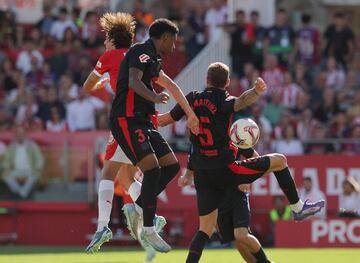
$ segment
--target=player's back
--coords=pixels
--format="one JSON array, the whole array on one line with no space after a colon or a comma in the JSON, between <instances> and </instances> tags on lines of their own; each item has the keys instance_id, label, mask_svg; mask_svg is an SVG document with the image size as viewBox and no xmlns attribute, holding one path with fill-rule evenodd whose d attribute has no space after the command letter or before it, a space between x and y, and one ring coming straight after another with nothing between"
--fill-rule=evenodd
<instances>
[{"instance_id":1,"label":"player's back","mask_svg":"<svg viewBox=\"0 0 360 263\"><path fill-rule=\"evenodd\" d=\"M116 94L116 85L121 63L128 49L114 49L112 50L106 51L99 59L94 70L94 73L100 77L105 73L109 73L110 79L110 84L112 89Z\"/></svg>"},{"instance_id":2,"label":"player's back","mask_svg":"<svg viewBox=\"0 0 360 263\"><path fill-rule=\"evenodd\" d=\"M193 134L191 136L191 141L193 145L193 158L194 166L200 169L212 169L212 168L225 166L234 160L233 152L229 148L230 141L229 134L229 128L231 124L231 120L234 107L234 99L228 96L227 92L223 89L213 88L208 88L201 92L195 92L193 95L192 106L200 122L200 134L197 136Z\"/></svg>"}]
</instances>

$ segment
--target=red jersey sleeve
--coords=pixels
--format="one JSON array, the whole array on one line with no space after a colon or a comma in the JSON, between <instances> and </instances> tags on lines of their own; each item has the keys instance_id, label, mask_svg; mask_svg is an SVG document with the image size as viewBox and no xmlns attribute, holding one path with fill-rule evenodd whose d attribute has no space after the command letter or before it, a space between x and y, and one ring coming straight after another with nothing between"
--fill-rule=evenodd
<instances>
[{"instance_id":1,"label":"red jersey sleeve","mask_svg":"<svg viewBox=\"0 0 360 263\"><path fill-rule=\"evenodd\" d=\"M109 52L105 52L99 59L97 62L95 67L93 71L98 77L101 77L102 75L110 70L110 64L111 60Z\"/></svg>"}]
</instances>

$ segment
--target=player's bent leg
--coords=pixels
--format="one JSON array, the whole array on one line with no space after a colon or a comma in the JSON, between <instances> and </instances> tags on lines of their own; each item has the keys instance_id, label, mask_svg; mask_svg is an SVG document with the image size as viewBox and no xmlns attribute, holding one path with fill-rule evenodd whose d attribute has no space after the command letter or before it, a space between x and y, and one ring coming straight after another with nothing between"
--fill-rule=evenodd
<instances>
[{"instance_id":1,"label":"player's bent leg","mask_svg":"<svg viewBox=\"0 0 360 263\"><path fill-rule=\"evenodd\" d=\"M244 260L248 263L256 263L256 259L255 258L249 250L241 241L236 240L233 242L235 246L241 255Z\"/></svg>"},{"instance_id":2,"label":"player's bent leg","mask_svg":"<svg viewBox=\"0 0 360 263\"><path fill-rule=\"evenodd\" d=\"M143 218L144 226L141 232L140 236L146 241L156 250L160 252L167 252L171 250L171 248L158 234L155 230L154 224L153 220L154 220L156 210L157 198L156 192L159 178L160 176L160 169L158 161L155 154L149 154L143 158L138 164L144 175L141 191L141 200L143 207Z\"/></svg>"},{"instance_id":3,"label":"player's bent leg","mask_svg":"<svg viewBox=\"0 0 360 263\"><path fill-rule=\"evenodd\" d=\"M266 256L264 251L262 248L260 243L256 237L250 233L249 232L247 228L243 227L240 228L235 228L234 231L234 236L237 244L241 244L246 247L246 251L244 251L244 255L247 256L249 254L245 252L250 252L251 256L252 257L243 258L246 260L250 262L265 263L271 263ZM239 252L243 255L239 249Z\"/></svg>"},{"instance_id":4,"label":"player's bent leg","mask_svg":"<svg viewBox=\"0 0 360 263\"><path fill-rule=\"evenodd\" d=\"M277 180L280 187L286 196L290 204L290 206L293 211L293 216L294 220L299 221L304 219L321 211L321 209L325 206L325 202L323 199L313 203L310 203L306 200L304 204L299 198L296 187L295 183L292 177L289 169L287 165L287 161L285 156L281 154L273 153L268 155L270 159L270 165L269 172L273 172Z\"/></svg>"},{"instance_id":5,"label":"player's bent leg","mask_svg":"<svg viewBox=\"0 0 360 263\"><path fill-rule=\"evenodd\" d=\"M187 255L186 263L195 263L199 262L200 258L201 258L202 252L206 243L210 238L214 231L216 225L218 213L217 209L206 215L198 217L200 222L199 230L195 235L192 240L190 246L188 256Z\"/></svg>"},{"instance_id":6,"label":"player's bent leg","mask_svg":"<svg viewBox=\"0 0 360 263\"><path fill-rule=\"evenodd\" d=\"M121 163L105 160L103 169L102 170L101 178L98 191L98 221L97 230L92 239L86 250L87 253L93 253L99 250L103 243L108 242L112 237L112 231L107 227L110 220L110 216L112 208L112 203L114 192L114 179L118 171L122 164Z\"/></svg>"}]
</instances>

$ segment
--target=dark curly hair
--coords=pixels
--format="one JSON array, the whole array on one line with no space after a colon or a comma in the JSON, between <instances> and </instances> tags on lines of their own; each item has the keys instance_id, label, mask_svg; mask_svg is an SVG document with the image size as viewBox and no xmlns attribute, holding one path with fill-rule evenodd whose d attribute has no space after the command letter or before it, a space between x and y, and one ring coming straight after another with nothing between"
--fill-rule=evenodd
<instances>
[{"instance_id":1,"label":"dark curly hair","mask_svg":"<svg viewBox=\"0 0 360 263\"><path fill-rule=\"evenodd\" d=\"M158 39L165 33L178 34L179 30L177 26L171 21L167 19L163 18L159 18L161 19L157 19L150 25L149 32L149 36L152 38Z\"/></svg>"},{"instance_id":2,"label":"dark curly hair","mask_svg":"<svg viewBox=\"0 0 360 263\"><path fill-rule=\"evenodd\" d=\"M113 40L114 44L117 49L122 48L129 48L133 42L135 27L135 23L134 19L131 15L127 13L118 12L116 13L105 13L100 19L100 24L103 30L106 34L109 40Z\"/></svg>"}]
</instances>

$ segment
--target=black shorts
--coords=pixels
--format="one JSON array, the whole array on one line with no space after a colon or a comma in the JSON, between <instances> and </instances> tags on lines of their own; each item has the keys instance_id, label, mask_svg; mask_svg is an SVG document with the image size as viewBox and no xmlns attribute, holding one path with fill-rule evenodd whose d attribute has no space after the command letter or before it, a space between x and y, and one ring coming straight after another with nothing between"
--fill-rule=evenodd
<instances>
[{"instance_id":1,"label":"black shorts","mask_svg":"<svg viewBox=\"0 0 360 263\"><path fill-rule=\"evenodd\" d=\"M110 125L111 131L115 139L118 143L121 148L134 165L141 161L146 155L154 153L159 159L172 151L169 145L166 141L156 129L149 119L127 118L120 117L116 119L111 118Z\"/></svg>"},{"instance_id":2,"label":"black shorts","mask_svg":"<svg viewBox=\"0 0 360 263\"><path fill-rule=\"evenodd\" d=\"M257 157L241 161L237 161L223 167L214 169L197 169L194 166L194 181L196 190L198 210L199 215L202 216L209 214L218 208L224 197L227 190L237 189L237 185L251 183L262 176L270 168L270 159L266 156Z\"/></svg>"},{"instance_id":3,"label":"black shorts","mask_svg":"<svg viewBox=\"0 0 360 263\"><path fill-rule=\"evenodd\" d=\"M236 189L234 190L226 192L226 196L223 200L219 207L217 223L221 239L221 241L225 243L235 241L234 229L239 228L245 228L249 229L250 221L250 213L249 200L248 198L249 194L243 192Z\"/></svg>"}]
</instances>

